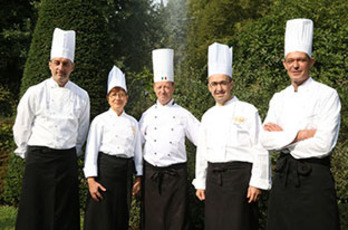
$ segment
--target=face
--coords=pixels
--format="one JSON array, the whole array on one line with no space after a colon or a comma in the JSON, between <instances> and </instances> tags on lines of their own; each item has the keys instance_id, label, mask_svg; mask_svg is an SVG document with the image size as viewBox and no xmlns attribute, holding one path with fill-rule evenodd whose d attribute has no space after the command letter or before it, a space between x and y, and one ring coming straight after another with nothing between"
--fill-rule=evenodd
<instances>
[{"instance_id":1,"label":"face","mask_svg":"<svg viewBox=\"0 0 348 230\"><path fill-rule=\"evenodd\" d=\"M158 82L154 83L154 90L158 100L162 105L167 105L165 104L169 103L172 98L175 88L175 86L173 82Z\"/></svg>"},{"instance_id":2,"label":"face","mask_svg":"<svg viewBox=\"0 0 348 230\"><path fill-rule=\"evenodd\" d=\"M119 87L114 87L116 88L111 89L107 97L108 102L112 110L113 110L119 115L123 112L124 108L127 103L128 99L128 95L126 94L125 90Z\"/></svg>"},{"instance_id":3,"label":"face","mask_svg":"<svg viewBox=\"0 0 348 230\"><path fill-rule=\"evenodd\" d=\"M53 58L53 59L49 61L49 66L53 79L53 80L57 82L59 86L63 87L68 81L71 73L74 69L74 65L71 61L70 59L62 58Z\"/></svg>"},{"instance_id":4,"label":"face","mask_svg":"<svg viewBox=\"0 0 348 230\"><path fill-rule=\"evenodd\" d=\"M314 59L310 58L309 58L307 54L303 52L290 52L283 61L283 64L290 78L293 85L299 86L309 78L309 72L315 61Z\"/></svg>"},{"instance_id":5,"label":"face","mask_svg":"<svg viewBox=\"0 0 348 230\"><path fill-rule=\"evenodd\" d=\"M213 97L216 103L220 105L224 105L226 102L232 98L231 91L233 87L233 83L232 79L228 76L223 74L217 74L209 77L208 84L208 86L209 90Z\"/></svg>"}]
</instances>

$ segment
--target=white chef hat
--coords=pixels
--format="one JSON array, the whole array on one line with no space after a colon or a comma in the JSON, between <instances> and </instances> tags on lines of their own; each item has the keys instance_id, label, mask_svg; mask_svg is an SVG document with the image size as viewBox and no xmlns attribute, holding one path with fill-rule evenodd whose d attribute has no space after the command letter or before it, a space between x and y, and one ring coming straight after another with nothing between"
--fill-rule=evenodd
<instances>
[{"instance_id":1,"label":"white chef hat","mask_svg":"<svg viewBox=\"0 0 348 230\"><path fill-rule=\"evenodd\" d=\"M216 43L211 44L208 49L208 77L209 77L216 74L223 74L227 75L232 78L232 72L233 70L232 65L232 61L233 57L232 46L230 49L227 45L218 43L214 42Z\"/></svg>"},{"instance_id":2,"label":"white chef hat","mask_svg":"<svg viewBox=\"0 0 348 230\"><path fill-rule=\"evenodd\" d=\"M312 54L312 50L313 28L313 24L312 20L308 19L291 19L293 20L288 20L286 24L285 41L285 50L284 54L285 58L288 53L297 51L306 53L310 58Z\"/></svg>"},{"instance_id":3,"label":"white chef hat","mask_svg":"<svg viewBox=\"0 0 348 230\"><path fill-rule=\"evenodd\" d=\"M51 50L51 60L57 57L61 57L69 59L73 62L74 62L75 47L75 40L76 34L75 36L75 31L71 30L67 31L59 29L60 28L55 28L53 35Z\"/></svg>"},{"instance_id":4,"label":"white chef hat","mask_svg":"<svg viewBox=\"0 0 348 230\"><path fill-rule=\"evenodd\" d=\"M127 92L126 82L125 77L125 75L118 67L114 66L113 67L109 73L108 80L108 89L107 93L109 93L111 89L112 89L115 87L120 87L124 89Z\"/></svg>"},{"instance_id":5,"label":"white chef hat","mask_svg":"<svg viewBox=\"0 0 348 230\"><path fill-rule=\"evenodd\" d=\"M174 82L174 70L173 66L174 50L172 49L157 49L152 51L153 65L154 78L154 82L166 81L173 82Z\"/></svg>"}]
</instances>

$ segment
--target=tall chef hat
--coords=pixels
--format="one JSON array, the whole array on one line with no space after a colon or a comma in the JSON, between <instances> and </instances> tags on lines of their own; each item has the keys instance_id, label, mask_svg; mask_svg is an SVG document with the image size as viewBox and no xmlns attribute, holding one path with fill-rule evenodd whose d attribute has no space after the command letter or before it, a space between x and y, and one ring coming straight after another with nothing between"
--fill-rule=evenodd
<instances>
[{"instance_id":1,"label":"tall chef hat","mask_svg":"<svg viewBox=\"0 0 348 230\"><path fill-rule=\"evenodd\" d=\"M174 50L172 49L157 49L152 51L153 65L154 78L154 82L166 81L173 82L174 82L174 70L173 66Z\"/></svg>"},{"instance_id":2,"label":"tall chef hat","mask_svg":"<svg viewBox=\"0 0 348 230\"><path fill-rule=\"evenodd\" d=\"M308 19L291 19L293 20L288 20L286 24L285 41L285 51L284 56L286 57L288 53L297 51L306 53L310 58L312 54L312 50L313 28L313 24L312 20Z\"/></svg>"},{"instance_id":3,"label":"tall chef hat","mask_svg":"<svg viewBox=\"0 0 348 230\"><path fill-rule=\"evenodd\" d=\"M109 73L108 80L108 89L107 93L109 93L111 89L112 89L115 87L120 87L124 89L127 92L126 82L125 77L125 75L118 67L114 66L113 67Z\"/></svg>"},{"instance_id":4,"label":"tall chef hat","mask_svg":"<svg viewBox=\"0 0 348 230\"><path fill-rule=\"evenodd\" d=\"M76 34L75 36L75 31L71 30L67 31L59 29L60 28L55 28L53 35L51 50L51 61L53 58L60 57L70 59L73 63L74 61L75 47L75 40Z\"/></svg>"},{"instance_id":5,"label":"tall chef hat","mask_svg":"<svg viewBox=\"0 0 348 230\"><path fill-rule=\"evenodd\" d=\"M216 74L223 74L227 75L232 78L232 71L233 73L232 62L233 56L232 47L230 48L226 45L218 43L217 44L216 42L209 46L208 51L208 77L209 77Z\"/></svg>"}]
</instances>

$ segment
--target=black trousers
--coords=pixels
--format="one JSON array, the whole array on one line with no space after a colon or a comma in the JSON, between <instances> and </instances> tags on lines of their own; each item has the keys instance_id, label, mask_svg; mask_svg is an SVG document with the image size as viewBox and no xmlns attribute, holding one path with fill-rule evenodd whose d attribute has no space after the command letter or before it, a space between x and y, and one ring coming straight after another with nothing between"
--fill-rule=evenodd
<instances>
[{"instance_id":1,"label":"black trousers","mask_svg":"<svg viewBox=\"0 0 348 230\"><path fill-rule=\"evenodd\" d=\"M247 198L247 192L250 180L252 164L243 162L230 162L226 163L208 163L206 186L205 215L205 230L258 230L258 212L257 203L254 202L249 205Z\"/></svg>"},{"instance_id":2,"label":"black trousers","mask_svg":"<svg viewBox=\"0 0 348 230\"><path fill-rule=\"evenodd\" d=\"M27 154L25 170L22 189L16 224L16 230L76 230L80 229L79 199L78 188L78 172L76 150L75 148L66 150L57 150L39 146L29 146Z\"/></svg>"},{"instance_id":3,"label":"black trousers","mask_svg":"<svg viewBox=\"0 0 348 230\"><path fill-rule=\"evenodd\" d=\"M295 159L289 154L281 154L277 161L273 179L273 183L269 201L267 230L306 230L310 229L321 230L339 230L340 228L336 195L333 178L330 171L330 158L320 159L312 159L299 160Z\"/></svg>"},{"instance_id":4,"label":"black trousers","mask_svg":"<svg viewBox=\"0 0 348 230\"><path fill-rule=\"evenodd\" d=\"M95 179L106 188L105 192L99 191L102 193L103 199L98 202L92 199L89 192L87 200L85 217L84 228L86 230L127 230L129 225L128 220L129 222L130 200L131 196L132 176L134 172L134 162L132 158L121 158L99 152L98 157L98 177Z\"/></svg>"},{"instance_id":5,"label":"black trousers","mask_svg":"<svg viewBox=\"0 0 348 230\"><path fill-rule=\"evenodd\" d=\"M146 162L145 161L144 174L144 230L184 230L189 229L189 226L187 216L187 182L186 184L187 176L187 168L186 163L177 164L166 167L156 167Z\"/></svg>"}]
</instances>

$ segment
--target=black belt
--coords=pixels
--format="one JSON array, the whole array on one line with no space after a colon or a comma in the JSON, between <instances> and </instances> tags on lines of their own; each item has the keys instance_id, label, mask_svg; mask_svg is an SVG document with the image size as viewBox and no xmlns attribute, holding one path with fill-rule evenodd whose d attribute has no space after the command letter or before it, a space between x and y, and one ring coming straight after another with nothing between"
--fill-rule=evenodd
<instances>
[{"instance_id":1,"label":"black belt","mask_svg":"<svg viewBox=\"0 0 348 230\"><path fill-rule=\"evenodd\" d=\"M186 163L181 163L175 164L165 167L157 167L150 164L145 161L145 165L146 165L151 168L155 171L151 176L150 179L156 183L158 187L158 191L160 195L161 193L161 186L163 181L163 177L166 175L168 175L174 177L178 177L179 175L177 171L177 170L186 166Z\"/></svg>"},{"instance_id":2,"label":"black belt","mask_svg":"<svg viewBox=\"0 0 348 230\"><path fill-rule=\"evenodd\" d=\"M312 170L312 164L319 164L328 167L330 167L330 157L323 158L321 159L317 158L299 159L295 159L291 154L285 153L281 153L278 159L275 167L275 171L279 173L279 177L284 187L286 187L288 183L289 178L291 178L295 186L298 187L300 186L300 176L309 176Z\"/></svg>"},{"instance_id":3,"label":"black belt","mask_svg":"<svg viewBox=\"0 0 348 230\"><path fill-rule=\"evenodd\" d=\"M223 173L227 172L228 170L232 170L238 168L245 168L246 165L251 165L251 163L246 162L234 161L234 162L216 163L214 163L208 162L208 170L215 174L219 174L218 175L217 183L221 186L222 186L222 177Z\"/></svg>"}]
</instances>

